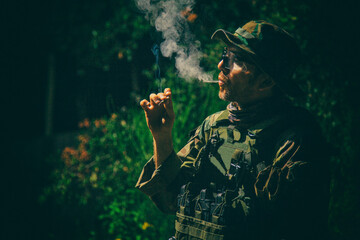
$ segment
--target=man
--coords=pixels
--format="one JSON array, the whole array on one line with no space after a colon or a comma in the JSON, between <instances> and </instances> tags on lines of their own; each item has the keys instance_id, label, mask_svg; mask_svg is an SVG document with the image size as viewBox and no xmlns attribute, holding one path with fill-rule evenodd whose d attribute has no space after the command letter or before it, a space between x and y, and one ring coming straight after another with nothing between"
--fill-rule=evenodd
<instances>
[{"instance_id":1,"label":"man","mask_svg":"<svg viewBox=\"0 0 360 240\"><path fill-rule=\"evenodd\" d=\"M169 213L176 213L175 239L325 239L327 210L327 186L328 180L327 165L328 155L318 127L307 111L291 106L285 95L296 96L302 92L290 79L299 59L299 51L293 38L283 29L264 21L251 21L240 28L233 34L223 30L218 30L213 34L214 38L221 39L227 46L219 63L219 98L230 102L226 110L210 115L193 133L187 145L176 155L173 149L171 133L175 117L172 105L171 90L166 88L163 93L151 94L149 100L142 100L140 104L144 110L148 126L153 136L154 146L154 156L144 167L136 187L148 195L161 211Z\"/></svg>"}]
</instances>

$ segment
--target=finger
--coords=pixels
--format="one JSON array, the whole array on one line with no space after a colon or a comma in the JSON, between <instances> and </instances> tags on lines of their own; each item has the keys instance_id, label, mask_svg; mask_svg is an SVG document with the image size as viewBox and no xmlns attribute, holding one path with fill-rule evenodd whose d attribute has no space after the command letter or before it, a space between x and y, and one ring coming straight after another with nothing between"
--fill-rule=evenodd
<instances>
[{"instance_id":1,"label":"finger","mask_svg":"<svg viewBox=\"0 0 360 240\"><path fill-rule=\"evenodd\" d=\"M151 104L145 99L144 99L140 102L140 105L143 109L145 111L151 110L150 109Z\"/></svg>"},{"instance_id":2,"label":"finger","mask_svg":"<svg viewBox=\"0 0 360 240\"><path fill-rule=\"evenodd\" d=\"M158 95L153 93L152 94L151 93L149 97L151 105L157 105L160 101L160 99Z\"/></svg>"},{"instance_id":3,"label":"finger","mask_svg":"<svg viewBox=\"0 0 360 240\"><path fill-rule=\"evenodd\" d=\"M165 100L169 98L163 93L158 93L158 96L161 101L164 101Z\"/></svg>"},{"instance_id":4,"label":"finger","mask_svg":"<svg viewBox=\"0 0 360 240\"><path fill-rule=\"evenodd\" d=\"M171 89L169 88L165 88L164 92L165 96L169 91L171 94Z\"/></svg>"},{"instance_id":5,"label":"finger","mask_svg":"<svg viewBox=\"0 0 360 240\"><path fill-rule=\"evenodd\" d=\"M164 93L165 98L164 96L162 99L164 102L171 98L171 92L170 88L165 88Z\"/></svg>"},{"instance_id":6,"label":"finger","mask_svg":"<svg viewBox=\"0 0 360 240\"><path fill-rule=\"evenodd\" d=\"M166 97L167 101L165 101L172 105L172 94L170 88L166 88L164 92L164 94Z\"/></svg>"},{"instance_id":7,"label":"finger","mask_svg":"<svg viewBox=\"0 0 360 240\"><path fill-rule=\"evenodd\" d=\"M168 116L172 119L176 116L175 115L172 104L171 100L167 100L164 104L164 108Z\"/></svg>"},{"instance_id":8,"label":"finger","mask_svg":"<svg viewBox=\"0 0 360 240\"><path fill-rule=\"evenodd\" d=\"M174 119L175 115L174 113L172 99L172 95L170 89L165 93L165 94L167 98L164 103L164 107L168 115L171 119Z\"/></svg>"}]
</instances>

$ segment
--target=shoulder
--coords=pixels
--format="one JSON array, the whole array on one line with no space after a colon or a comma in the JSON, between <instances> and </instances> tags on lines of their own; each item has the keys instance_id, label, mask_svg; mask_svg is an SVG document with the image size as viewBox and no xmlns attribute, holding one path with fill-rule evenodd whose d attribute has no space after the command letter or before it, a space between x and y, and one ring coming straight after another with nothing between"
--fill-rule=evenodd
<instances>
[{"instance_id":1,"label":"shoulder","mask_svg":"<svg viewBox=\"0 0 360 240\"><path fill-rule=\"evenodd\" d=\"M222 123L230 121L228 119L229 112L228 110L224 110L215 113L209 116L205 119L203 123L205 128L208 129L209 129L212 127L214 127Z\"/></svg>"},{"instance_id":2,"label":"shoulder","mask_svg":"<svg viewBox=\"0 0 360 240\"><path fill-rule=\"evenodd\" d=\"M307 110L303 108L297 107L289 106L279 112L272 117L257 125L261 125L262 134L265 138L270 137L273 141L277 136L288 135L297 135L297 136L309 134L320 133L320 129L314 116Z\"/></svg>"},{"instance_id":3,"label":"shoulder","mask_svg":"<svg viewBox=\"0 0 360 240\"><path fill-rule=\"evenodd\" d=\"M228 121L228 117L229 113L228 110L223 110L210 115L204 119L200 126L196 129L190 132L190 136L194 137L198 136L201 139L206 138L208 132L210 132L211 128L212 128L216 126L220 123L222 123Z\"/></svg>"},{"instance_id":4,"label":"shoulder","mask_svg":"<svg viewBox=\"0 0 360 240\"><path fill-rule=\"evenodd\" d=\"M299 153L314 156L324 151L326 147L326 143L321 132L321 129L313 115L307 110L303 108L291 106L284 111L275 123L270 125L264 129L259 136L258 141L258 146L264 151L261 151L262 157L267 158L267 160L271 162L274 156L284 153L288 156L290 156L297 151L297 156Z\"/></svg>"},{"instance_id":5,"label":"shoulder","mask_svg":"<svg viewBox=\"0 0 360 240\"><path fill-rule=\"evenodd\" d=\"M317 122L315 118L307 109L300 107L291 107L289 111L288 112L287 117L291 122L292 124L297 126L302 127L306 126L317 127Z\"/></svg>"},{"instance_id":6,"label":"shoulder","mask_svg":"<svg viewBox=\"0 0 360 240\"><path fill-rule=\"evenodd\" d=\"M303 108L299 107L290 106L282 110L279 114L275 114L274 120L269 124L265 124L264 131L266 134L264 135L272 135L272 139L273 138L278 135L282 135L287 133L291 133L297 135L303 135L310 134L315 135L313 134L319 135L321 131L319 126L314 116L307 110Z\"/></svg>"},{"instance_id":7,"label":"shoulder","mask_svg":"<svg viewBox=\"0 0 360 240\"><path fill-rule=\"evenodd\" d=\"M308 140L314 139L314 140L319 138L322 136L320 127L317 121L313 115L307 110L303 108L299 107L291 107L286 114L283 119L285 128L285 133L287 133L294 137L304 139L304 138Z\"/></svg>"},{"instance_id":8,"label":"shoulder","mask_svg":"<svg viewBox=\"0 0 360 240\"><path fill-rule=\"evenodd\" d=\"M277 153L281 152L283 153L287 152L290 153L289 149L296 149L297 155L306 158L313 158L320 157L320 155L324 155L324 150L326 152L327 144L324 138L320 127L315 117L307 110L303 108L297 107L293 107L285 116L283 120L283 125L285 126L279 134L277 138L276 145Z\"/></svg>"}]
</instances>

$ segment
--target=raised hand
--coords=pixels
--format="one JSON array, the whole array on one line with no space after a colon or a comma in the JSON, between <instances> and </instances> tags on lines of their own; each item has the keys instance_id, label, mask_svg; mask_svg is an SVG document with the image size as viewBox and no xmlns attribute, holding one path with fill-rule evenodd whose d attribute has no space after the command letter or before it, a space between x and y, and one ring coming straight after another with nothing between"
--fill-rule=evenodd
<instances>
[{"instance_id":1,"label":"raised hand","mask_svg":"<svg viewBox=\"0 0 360 240\"><path fill-rule=\"evenodd\" d=\"M143 109L145 113L147 124L155 140L159 138L162 139L171 138L171 133L175 117L172 102L172 96L170 88L166 88L163 93L154 94L153 92L150 96L149 101L144 99L139 103Z\"/></svg>"}]
</instances>

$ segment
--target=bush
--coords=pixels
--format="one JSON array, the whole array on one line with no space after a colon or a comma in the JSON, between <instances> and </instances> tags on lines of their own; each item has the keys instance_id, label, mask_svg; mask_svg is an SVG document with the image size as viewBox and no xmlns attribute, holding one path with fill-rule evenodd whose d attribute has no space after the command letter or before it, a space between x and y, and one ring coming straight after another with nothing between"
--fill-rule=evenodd
<instances>
[{"instance_id":1,"label":"bush","mask_svg":"<svg viewBox=\"0 0 360 240\"><path fill-rule=\"evenodd\" d=\"M79 144L75 147L66 147L61 154L61 165L54 173L54 185L48 190L48 194L58 195L58 203L62 205L71 205L73 209L84 212L85 219L79 220L77 226L83 230L84 238L99 239L166 239L174 232L174 221L173 216L167 216L161 213L148 198L134 187L143 166L152 154L152 137L147 127L142 108L133 106L129 109L125 109L108 117L92 120L86 119L79 124L80 132L77 136ZM172 83L168 81L167 86L172 87L175 111L177 115L173 133L174 143L178 151L186 142L188 137L185 133L198 126L207 115L223 108L225 103L218 100L215 86L177 81Z\"/></svg>"}]
</instances>

